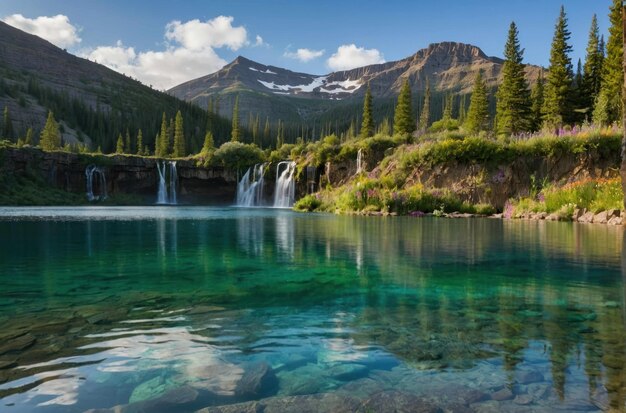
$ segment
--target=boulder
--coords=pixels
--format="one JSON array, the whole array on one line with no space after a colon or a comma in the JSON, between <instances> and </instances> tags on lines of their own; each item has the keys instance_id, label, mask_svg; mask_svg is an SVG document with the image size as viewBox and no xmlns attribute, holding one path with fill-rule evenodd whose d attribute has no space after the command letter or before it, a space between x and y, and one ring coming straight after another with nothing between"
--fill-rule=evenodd
<instances>
[{"instance_id":1,"label":"boulder","mask_svg":"<svg viewBox=\"0 0 626 413\"><path fill-rule=\"evenodd\" d=\"M594 216L593 212L587 212L581 216L578 220L578 222L583 223L592 223L594 218Z\"/></svg>"},{"instance_id":2,"label":"boulder","mask_svg":"<svg viewBox=\"0 0 626 413\"><path fill-rule=\"evenodd\" d=\"M606 211L602 211L593 216L593 223L600 224L606 224L608 220L607 213Z\"/></svg>"},{"instance_id":3,"label":"boulder","mask_svg":"<svg viewBox=\"0 0 626 413\"><path fill-rule=\"evenodd\" d=\"M577 221L586 213L586 209L583 209L575 208L573 213L572 218L573 221Z\"/></svg>"},{"instance_id":4,"label":"boulder","mask_svg":"<svg viewBox=\"0 0 626 413\"><path fill-rule=\"evenodd\" d=\"M623 218L619 216L612 216L607 222L608 225L622 225L623 223Z\"/></svg>"},{"instance_id":5,"label":"boulder","mask_svg":"<svg viewBox=\"0 0 626 413\"><path fill-rule=\"evenodd\" d=\"M543 375L540 372L531 370L524 370L526 371L521 371L516 374L515 378L517 383L522 384L528 384L538 382L542 382L544 379Z\"/></svg>"},{"instance_id":6,"label":"boulder","mask_svg":"<svg viewBox=\"0 0 626 413\"><path fill-rule=\"evenodd\" d=\"M278 386L278 380L273 370L270 365L264 362L256 363L249 366L244 366L244 372L235 389L235 395L245 398L249 398L251 399L271 396L277 392Z\"/></svg>"},{"instance_id":7,"label":"boulder","mask_svg":"<svg viewBox=\"0 0 626 413\"><path fill-rule=\"evenodd\" d=\"M492 400L499 401L501 401L510 400L514 398L514 396L513 392L509 389L505 387L505 388L502 389L495 392L491 395Z\"/></svg>"}]
</instances>

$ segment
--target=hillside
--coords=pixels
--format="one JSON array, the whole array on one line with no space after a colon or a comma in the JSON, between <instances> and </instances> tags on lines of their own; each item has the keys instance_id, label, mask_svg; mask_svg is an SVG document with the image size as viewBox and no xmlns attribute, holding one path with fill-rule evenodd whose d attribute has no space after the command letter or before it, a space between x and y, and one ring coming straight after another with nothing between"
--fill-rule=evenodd
<instances>
[{"instance_id":1,"label":"hillside","mask_svg":"<svg viewBox=\"0 0 626 413\"><path fill-rule=\"evenodd\" d=\"M404 81L408 78L417 104L418 97L422 95L428 82L440 101L445 94L464 95L470 93L475 74L481 71L489 88L495 88L500 80L503 61L495 57L489 57L478 47L462 43L445 42L433 44L402 60L321 75L300 73L272 66L263 65L240 56L217 72L182 84L171 89L168 93L207 108L209 99L214 101L219 97L219 113L225 116L230 116L235 95L240 94L240 109L243 114L242 119L247 119L249 113L273 120L281 119L290 122L302 122L322 124L329 121L331 112L345 114L350 113L347 123L360 106L361 99L369 82L374 97L379 103L379 119L390 114L393 108L393 101ZM535 82L542 68L528 65L527 70L528 81ZM441 105L435 104L433 109L436 115Z\"/></svg>"},{"instance_id":2,"label":"hillside","mask_svg":"<svg viewBox=\"0 0 626 413\"><path fill-rule=\"evenodd\" d=\"M25 135L27 128L32 127L36 136L44 124L48 110L52 110L57 120L61 121L64 142L74 143L82 141L88 144L94 149L100 145L105 152L114 149L115 140L120 133L125 134L127 129L134 138L139 128L143 130L144 144L152 145L161 123L162 112L166 112L168 117L173 117L177 110L181 110L185 120L187 138L191 149L198 149L204 136L208 114L194 105L153 89L101 65L73 55L36 36L28 34L0 21L0 109L9 108L14 134L11 138ZM228 122L214 120L223 127L228 128ZM228 136L228 129L219 134Z\"/></svg>"}]
</instances>

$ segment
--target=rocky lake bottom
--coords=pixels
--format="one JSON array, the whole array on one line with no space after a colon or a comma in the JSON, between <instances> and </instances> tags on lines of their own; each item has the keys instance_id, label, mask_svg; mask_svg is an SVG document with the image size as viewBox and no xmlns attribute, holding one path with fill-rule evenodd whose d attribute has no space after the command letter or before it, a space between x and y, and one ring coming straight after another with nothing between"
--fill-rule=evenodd
<instances>
[{"instance_id":1,"label":"rocky lake bottom","mask_svg":"<svg viewBox=\"0 0 626 413\"><path fill-rule=\"evenodd\" d=\"M297 213L272 209L158 207L150 208L0 208L0 376L0 412L536 412L579 412L624 411L626 399L625 257L623 228L554 222L394 217L354 217Z\"/></svg>"}]
</instances>

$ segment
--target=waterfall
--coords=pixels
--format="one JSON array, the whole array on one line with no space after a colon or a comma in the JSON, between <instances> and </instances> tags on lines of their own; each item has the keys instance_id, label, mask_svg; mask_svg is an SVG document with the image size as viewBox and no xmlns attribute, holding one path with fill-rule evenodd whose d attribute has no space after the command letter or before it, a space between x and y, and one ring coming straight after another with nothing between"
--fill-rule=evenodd
<instances>
[{"instance_id":1,"label":"waterfall","mask_svg":"<svg viewBox=\"0 0 626 413\"><path fill-rule=\"evenodd\" d=\"M359 173L363 172L363 167L362 162L363 164L362 157L362 149L359 149L357 153L357 167L356 174L361 174Z\"/></svg>"},{"instance_id":2,"label":"waterfall","mask_svg":"<svg viewBox=\"0 0 626 413\"><path fill-rule=\"evenodd\" d=\"M277 164L277 175L274 202L274 207L279 208L291 208L295 201L295 179L296 162L284 161ZM286 165L283 173L279 173L282 165Z\"/></svg>"},{"instance_id":3,"label":"waterfall","mask_svg":"<svg viewBox=\"0 0 626 413\"><path fill-rule=\"evenodd\" d=\"M178 179L177 176L176 161L168 161L170 162L163 161L159 162L157 159L156 164L159 176L159 180L157 198L157 204L168 204L177 205L177 183ZM167 183L167 179L169 176L169 186ZM169 193L168 190L168 185L169 187Z\"/></svg>"},{"instance_id":4,"label":"waterfall","mask_svg":"<svg viewBox=\"0 0 626 413\"><path fill-rule=\"evenodd\" d=\"M107 199L107 191L105 174L103 169L95 165L92 164L87 166L85 170L86 180L86 194L88 201L99 201ZM99 195L95 195L94 187L95 186L99 191Z\"/></svg>"},{"instance_id":5,"label":"waterfall","mask_svg":"<svg viewBox=\"0 0 626 413\"><path fill-rule=\"evenodd\" d=\"M247 207L262 206L263 202L264 174L265 164L257 164L252 167L250 167L239 182L237 188L237 192L236 205L242 207Z\"/></svg>"}]
</instances>

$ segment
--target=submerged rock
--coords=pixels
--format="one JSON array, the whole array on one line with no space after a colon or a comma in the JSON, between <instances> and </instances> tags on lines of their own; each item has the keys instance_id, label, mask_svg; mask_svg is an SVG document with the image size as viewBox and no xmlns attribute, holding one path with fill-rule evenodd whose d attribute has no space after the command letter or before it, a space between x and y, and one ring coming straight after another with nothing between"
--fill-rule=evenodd
<instances>
[{"instance_id":1,"label":"submerged rock","mask_svg":"<svg viewBox=\"0 0 626 413\"><path fill-rule=\"evenodd\" d=\"M430 402L420 397L415 395L392 390L379 393L374 395L364 402L363 409L366 412L403 413L443 413L442 409Z\"/></svg>"},{"instance_id":2,"label":"submerged rock","mask_svg":"<svg viewBox=\"0 0 626 413\"><path fill-rule=\"evenodd\" d=\"M273 370L269 364L264 362L260 363L257 363L250 366L244 366L244 372L235 389L235 395L246 398L253 398L266 397L275 394L278 388L278 380Z\"/></svg>"}]
</instances>

